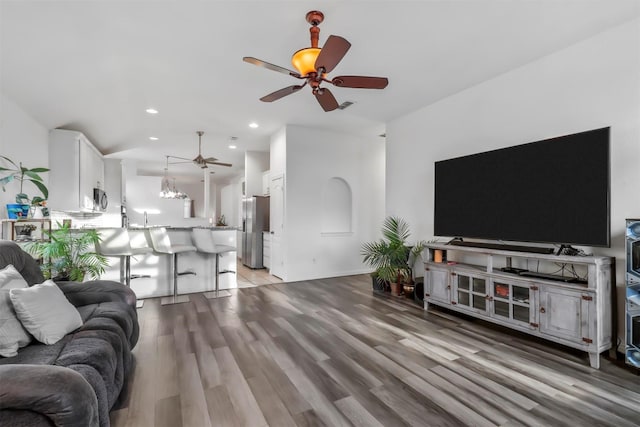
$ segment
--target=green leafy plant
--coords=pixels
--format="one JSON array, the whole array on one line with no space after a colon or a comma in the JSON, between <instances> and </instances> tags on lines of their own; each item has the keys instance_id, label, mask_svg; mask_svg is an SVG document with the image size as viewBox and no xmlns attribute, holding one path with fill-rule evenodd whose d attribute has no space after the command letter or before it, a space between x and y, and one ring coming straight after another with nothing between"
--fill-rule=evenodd
<instances>
[{"instance_id":1,"label":"green leafy plant","mask_svg":"<svg viewBox=\"0 0 640 427\"><path fill-rule=\"evenodd\" d=\"M8 173L4 177L0 178L0 185L3 191L6 191L6 185L15 180L20 181L20 191L16 196L16 203L21 204L43 205L43 203L48 197L48 188L44 185L42 177L38 174L49 171L49 169L40 167L29 169L23 166L21 161L17 164L6 156L0 156L4 160L11 166L9 167L0 167L0 172ZM25 182L30 182L39 189L44 197L36 196L30 199L28 195L24 193L23 186Z\"/></svg>"},{"instance_id":2,"label":"green leafy plant","mask_svg":"<svg viewBox=\"0 0 640 427\"><path fill-rule=\"evenodd\" d=\"M363 262L376 269L375 274L381 279L391 283L399 283L412 277L412 266L414 262L424 249L425 242L421 241L417 242L414 246L409 246L407 242L410 235L409 226L407 222L400 218L391 216L386 218L383 224L382 231L383 238L379 241L366 243L362 244L361 254L364 257Z\"/></svg>"},{"instance_id":3,"label":"green leafy plant","mask_svg":"<svg viewBox=\"0 0 640 427\"><path fill-rule=\"evenodd\" d=\"M53 278L57 280L69 280L81 282L88 273L92 279L98 279L105 271L108 262L105 257L91 250L101 239L96 230L72 230L69 224L61 224L57 222L58 228L50 231L44 230L45 235L50 239L46 241L39 241L28 244L25 248L31 254L44 260L41 266L45 278Z\"/></svg>"}]
</instances>

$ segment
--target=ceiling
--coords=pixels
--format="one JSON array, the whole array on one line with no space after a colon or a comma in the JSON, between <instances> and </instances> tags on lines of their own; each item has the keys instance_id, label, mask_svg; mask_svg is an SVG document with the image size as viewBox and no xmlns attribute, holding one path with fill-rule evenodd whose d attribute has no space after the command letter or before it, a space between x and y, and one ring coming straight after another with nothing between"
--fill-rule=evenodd
<instances>
[{"instance_id":1,"label":"ceiling","mask_svg":"<svg viewBox=\"0 0 640 427\"><path fill-rule=\"evenodd\" d=\"M374 137L386 131L384 123L639 16L638 0L594 0L304 1L152 1L14 1L0 0L0 90L48 129L60 127L84 132L100 151L112 158L137 160L140 174L162 174L166 155L194 158L197 153L197 130L203 130L203 155L235 164L233 168L212 167L214 180L222 182L244 167L244 150L269 151L269 136L286 124L297 124ZM325 15L320 34L320 46L331 33L345 37L353 46L331 75L356 74L388 77L390 82L385 90L331 89L339 102L354 101L348 109L324 113L308 88L270 104L258 101L261 96L299 81L288 76L242 62L242 56L253 56L290 69L290 54L309 45L309 25L305 20L306 11L320 9ZM171 173L201 179L202 170L191 164L169 166ZM231 136L237 137L235 151L228 148ZM150 116L144 110L152 106L160 112ZM260 124L256 130L248 127L250 121Z\"/></svg>"}]
</instances>

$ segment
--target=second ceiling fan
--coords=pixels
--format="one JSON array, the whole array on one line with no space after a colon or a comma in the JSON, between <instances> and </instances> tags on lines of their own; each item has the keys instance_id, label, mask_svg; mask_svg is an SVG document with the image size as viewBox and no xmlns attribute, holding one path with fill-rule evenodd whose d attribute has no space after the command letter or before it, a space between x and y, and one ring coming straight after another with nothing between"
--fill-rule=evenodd
<instances>
[{"instance_id":1,"label":"second ceiling fan","mask_svg":"<svg viewBox=\"0 0 640 427\"><path fill-rule=\"evenodd\" d=\"M201 153L201 139L204 132L202 131L197 131L199 148L198 146L198 155L193 159L189 159L176 156L170 156L170 157L183 160L185 161L180 162L172 162L172 164L185 163L192 162L196 165L203 169L207 168L207 165L215 165L219 166L232 167L232 164L228 163L218 162L218 159L213 157L204 158Z\"/></svg>"},{"instance_id":2,"label":"second ceiling fan","mask_svg":"<svg viewBox=\"0 0 640 427\"><path fill-rule=\"evenodd\" d=\"M322 48L318 48L318 43L320 30L317 26L325 19L321 11L311 11L306 14L306 20L312 25L310 29L311 37L311 47L298 50L292 57L292 65L298 70L297 72L261 60L253 57L244 57L243 61L268 69L286 74L298 79L304 80L303 84L290 86L276 91L259 99L264 102L272 102L298 91L308 84L312 88L312 92L323 109L328 112L336 109L340 106L329 89L320 86L323 81L339 87L374 89L384 89L388 84L388 79L384 77L356 76L337 76L330 80L325 76L331 72L347 53L351 45L347 40L339 36L330 35Z\"/></svg>"}]
</instances>

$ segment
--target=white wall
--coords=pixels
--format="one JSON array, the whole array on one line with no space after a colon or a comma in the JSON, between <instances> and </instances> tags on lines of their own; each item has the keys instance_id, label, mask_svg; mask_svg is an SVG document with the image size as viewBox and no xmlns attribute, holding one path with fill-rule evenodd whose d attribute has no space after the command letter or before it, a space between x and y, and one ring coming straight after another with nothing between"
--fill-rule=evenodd
<instances>
[{"instance_id":1,"label":"white wall","mask_svg":"<svg viewBox=\"0 0 640 427\"><path fill-rule=\"evenodd\" d=\"M286 128L285 126L271 136L270 143L270 172L271 178L285 173L286 166L286 145L287 138Z\"/></svg>"},{"instance_id":2,"label":"white wall","mask_svg":"<svg viewBox=\"0 0 640 427\"><path fill-rule=\"evenodd\" d=\"M291 281L355 274L369 271L362 263L360 248L363 242L378 238L378 229L384 217L384 140L378 137L366 138L299 126L286 126L285 212L284 251L284 280ZM353 227L351 233L322 233L322 190L329 179L336 177L343 179L350 187L353 200L352 220ZM272 142L282 143L281 138L274 138ZM272 171L279 169L272 164Z\"/></svg>"},{"instance_id":3,"label":"white wall","mask_svg":"<svg viewBox=\"0 0 640 427\"><path fill-rule=\"evenodd\" d=\"M163 199L159 197L162 177L136 176L128 176L126 192L127 196L127 207L130 225L142 225L144 216L143 211L148 212L148 225L190 226L208 225L208 220L204 218L184 218L184 199Z\"/></svg>"},{"instance_id":4,"label":"white wall","mask_svg":"<svg viewBox=\"0 0 640 427\"><path fill-rule=\"evenodd\" d=\"M236 221L236 216L234 198L234 186L230 184L223 187L220 192L220 215L224 215L226 221L228 225L233 226L237 226Z\"/></svg>"},{"instance_id":5,"label":"white wall","mask_svg":"<svg viewBox=\"0 0 640 427\"><path fill-rule=\"evenodd\" d=\"M249 151L245 151L245 186L247 198L256 195L262 195L262 172L269 170L269 152Z\"/></svg>"},{"instance_id":6,"label":"white wall","mask_svg":"<svg viewBox=\"0 0 640 427\"><path fill-rule=\"evenodd\" d=\"M2 93L0 93L0 154L9 158L17 164L22 161L26 168L48 167L48 130ZM19 191L19 182L13 182L6 186L6 192L0 191L0 218L7 218L5 203L15 203L15 196ZM36 187L29 183L25 183L23 189L29 196L41 194ZM46 185L48 182L48 173L41 174ZM4 161L0 161L0 165L5 166ZM0 176L6 175L0 172Z\"/></svg>"},{"instance_id":7,"label":"white wall","mask_svg":"<svg viewBox=\"0 0 640 427\"><path fill-rule=\"evenodd\" d=\"M387 124L387 156L386 207L387 213L401 216L408 220L416 237L427 239L433 235L433 189L434 161L495 149L596 128L611 126L611 222L612 244L610 249L586 248L597 255L617 257L618 333L624 335L624 220L628 217L640 217L640 202L637 186L640 181L640 62L640 21L637 19L452 96Z\"/></svg>"}]
</instances>

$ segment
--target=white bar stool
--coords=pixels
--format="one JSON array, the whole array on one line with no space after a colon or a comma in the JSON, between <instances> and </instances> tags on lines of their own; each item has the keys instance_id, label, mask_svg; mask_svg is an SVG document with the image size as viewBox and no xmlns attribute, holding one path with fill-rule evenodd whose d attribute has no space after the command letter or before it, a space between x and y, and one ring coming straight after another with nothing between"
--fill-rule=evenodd
<instances>
[{"instance_id":1,"label":"white bar stool","mask_svg":"<svg viewBox=\"0 0 640 427\"><path fill-rule=\"evenodd\" d=\"M132 248L130 238L126 228L104 228L99 230L99 234L101 239L96 246L97 251L102 255L108 257L120 257L120 282L125 283L128 288L131 284L130 257L137 255L141 255L152 252L151 248Z\"/></svg>"},{"instance_id":2,"label":"white bar stool","mask_svg":"<svg viewBox=\"0 0 640 427\"><path fill-rule=\"evenodd\" d=\"M125 284L127 287L131 287L131 257L137 255L141 255L152 252L151 248L143 247L132 248L129 234L126 228L103 228L98 231L101 239L96 245L97 252L106 257L118 257L120 260L120 282ZM144 301L137 301L137 308L142 307Z\"/></svg>"},{"instance_id":3,"label":"white bar stool","mask_svg":"<svg viewBox=\"0 0 640 427\"><path fill-rule=\"evenodd\" d=\"M192 240L199 252L210 254L215 254L215 266L214 270L215 280L215 292L209 292L204 294L206 298L210 299L231 296L231 292L227 291L219 292L219 274L231 273L235 274L234 271L219 271L220 257L228 253L235 252L236 248L231 246L215 244L213 238L211 230L206 228L194 228L192 231Z\"/></svg>"},{"instance_id":4,"label":"white bar stool","mask_svg":"<svg viewBox=\"0 0 640 427\"><path fill-rule=\"evenodd\" d=\"M163 254L172 255L172 260L171 267L173 279L173 297L166 297L161 299L161 305L165 305L188 302L190 301L188 295L178 296L177 288L178 270L178 254L188 252L192 252L197 250L195 246L189 245L172 245L167 231L165 227L153 227L146 230L152 247L154 252L158 254Z\"/></svg>"}]
</instances>

